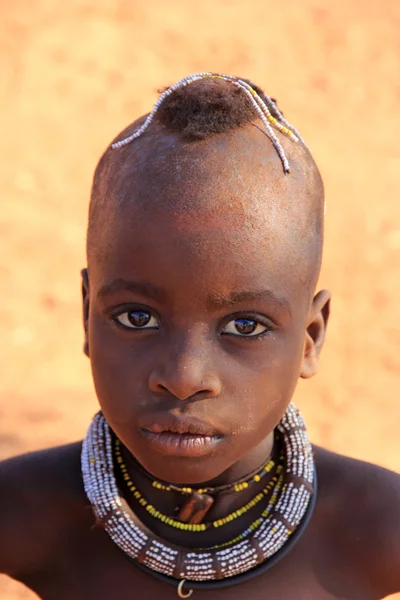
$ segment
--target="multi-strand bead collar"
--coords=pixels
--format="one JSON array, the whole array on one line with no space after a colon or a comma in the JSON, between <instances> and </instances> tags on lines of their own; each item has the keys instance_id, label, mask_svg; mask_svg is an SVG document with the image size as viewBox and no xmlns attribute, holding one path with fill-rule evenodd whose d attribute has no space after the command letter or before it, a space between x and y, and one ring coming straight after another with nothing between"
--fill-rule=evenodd
<instances>
[{"instance_id":1,"label":"multi-strand bead collar","mask_svg":"<svg viewBox=\"0 0 400 600\"><path fill-rule=\"evenodd\" d=\"M283 472L284 455L277 456L270 460L253 474L235 483L212 488L208 487L197 489L166 484L153 479L136 461L131 461L136 469L145 474L152 482L154 488L168 492L175 491L188 498L181 508L177 507L177 518L169 517L149 503L132 480L122 455L120 439L114 438L114 453L115 461L122 485L127 488L129 496L153 517L174 528L192 532L201 532L213 527L218 528L228 524L241 517L254 508L264 499L264 503L272 492L272 496L267 505L275 504L283 482ZM249 485L258 483L269 473L267 484L241 507L222 518L209 522L204 522L204 518L214 502L215 497L227 492L239 493L249 488ZM261 521L258 517L250 527L255 529ZM266 516L263 511L262 517Z\"/></svg>"},{"instance_id":2,"label":"multi-strand bead collar","mask_svg":"<svg viewBox=\"0 0 400 600\"><path fill-rule=\"evenodd\" d=\"M207 486L202 488L193 488L186 486L181 486L154 479L140 464L133 456L130 456L130 463L135 471L137 471L151 481L153 487L160 490L177 492L183 495L189 495L196 491L199 493L217 495L227 492L240 492L248 488L249 484L260 482L263 477L273 469L274 465L274 461L272 457L268 460L260 467L239 480L232 483L211 487ZM116 445L120 445L120 441L116 438ZM122 458L116 462L123 463Z\"/></svg>"},{"instance_id":3,"label":"multi-strand bead collar","mask_svg":"<svg viewBox=\"0 0 400 600\"><path fill-rule=\"evenodd\" d=\"M266 497L266 503L262 506L256 527L249 528L239 537L218 547L199 549L187 549L166 541L150 531L130 508L119 491L114 472L113 449L113 438L107 422L101 413L97 414L90 425L82 447L82 471L85 490L96 516L103 524L110 537L127 556L148 569L170 581L188 580L194 582L220 582L226 585L239 579L241 574L246 574L262 563L274 562L279 552L284 552L295 532L303 527L310 514L314 485L314 467L312 449L307 436L303 419L294 405L290 404L277 429L282 434L285 454L284 468L271 496Z\"/></svg>"}]
</instances>

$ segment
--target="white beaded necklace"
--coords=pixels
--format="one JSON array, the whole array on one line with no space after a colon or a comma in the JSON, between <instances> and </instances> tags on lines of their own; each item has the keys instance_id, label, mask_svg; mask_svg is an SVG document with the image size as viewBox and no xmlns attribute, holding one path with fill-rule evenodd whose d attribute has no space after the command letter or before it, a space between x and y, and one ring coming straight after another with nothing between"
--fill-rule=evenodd
<instances>
[{"instance_id":1,"label":"white beaded necklace","mask_svg":"<svg viewBox=\"0 0 400 600\"><path fill-rule=\"evenodd\" d=\"M283 548L293 532L297 529L306 513L313 491L314 466L312 448L307 436L304 421L292 402L277 427L283 438L285 449L284 485L279 498L274 506L264 506L263 510L270 509L258 528L247 533L245 538L222 549L187 549L165 541L142 524L120 495L115 478L112 451L112 438L109 426L101 412L97 413L89 427L82 448L82 472L85 491L96 516L117 546L130 557L153 571L179 580L204 581L213 581L232 577L244 573L270 558Z\"/></svg>"}]
</instances>

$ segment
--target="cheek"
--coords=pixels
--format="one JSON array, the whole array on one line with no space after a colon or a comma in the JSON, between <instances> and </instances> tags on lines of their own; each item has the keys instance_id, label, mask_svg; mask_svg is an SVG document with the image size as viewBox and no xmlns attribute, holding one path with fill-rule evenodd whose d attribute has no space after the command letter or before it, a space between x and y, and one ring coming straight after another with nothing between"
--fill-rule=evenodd
<instances>
[{"instance_id":1,"label":"cheek","mask_svg":"<svg viewBox=\"0 0 400 600\"><path fill-rule=\"evenodd\" d=\"M146 376L146 370L142 358L143 354L136 352L129 341L125 340L121 341L120 337L112 324L100 316L93 314L89 322L89 337L91 368L97 397L104 413L113 423L130 422L141 407L141 399L144 398L143 389Z\"/></svg>"},{"instance_id":2,"label":"cheek","mask_svg":"<svg viewBox=\"0 0 400 600\"><path fill-rule=\"evenodd\" d=\"M229 372L225 371L228 379L223 387L226 392L224 396L229 414L228 418L235 421L234 430L235 434L264 435L271 432L283 416L291 399L299 377L303 344L302 337L278 335L270 338L254 342L254 347L242 351L224 364L229 366Z\"/></svg>"},{"instance_id":3,"label":"cheek","mask_svg":"<svg viewBox=\"0 0 400 600\"><path fill-rule=\"evenodd\" d=\"M273 401L276 389L276 395L280 395L286 390L292 390L296 383L299 376L303 349L303 337L299 335L291 335L292 332L285 333L279 332L249 343L247 347L232 353L232 376L236 379L235 385L241 382L240 386L245 393L247 387L255 387L267 389Z\"/></svg>"}]
</instances>

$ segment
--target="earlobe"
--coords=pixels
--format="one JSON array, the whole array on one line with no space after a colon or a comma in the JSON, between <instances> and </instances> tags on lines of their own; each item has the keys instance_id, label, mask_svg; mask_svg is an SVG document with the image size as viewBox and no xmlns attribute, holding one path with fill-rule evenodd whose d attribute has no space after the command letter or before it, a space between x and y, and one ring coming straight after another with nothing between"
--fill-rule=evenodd
<instances>
[{"instance_id":1,"label":"earlobe","mask_svg":"<svg viewBox=\"0 0 400 600\"><path fill-rule=\"evenodd\" d=\"M304 353L300 373L300 377L305 378L309 378L317 373L319 357L325 340L326 332L330 311L330 303L331 295L328 290L321 290L314 298L312 304L306 334L304 348Z\"/></svg>"},{"instance_id":2,"label":"earlobe","mask_svg":"<svg viewBox=\"0 0 400 600\"><path fill-rule=\"evenodd\" d=\"M87 268L81 270L82 286L83 315L84 337L84 343L83 350L85 355L89 357L88 329L89 311L89 281L88 272Z\"/></svg>"}]
</instances>

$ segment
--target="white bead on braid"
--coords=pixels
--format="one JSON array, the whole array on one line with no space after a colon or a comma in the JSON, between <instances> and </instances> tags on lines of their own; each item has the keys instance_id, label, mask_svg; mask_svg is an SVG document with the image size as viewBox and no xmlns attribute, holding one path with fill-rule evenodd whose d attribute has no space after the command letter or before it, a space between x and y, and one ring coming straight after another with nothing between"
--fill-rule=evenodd
<instances>
[{"instance_id":1,"label":"white bead on braid","mask_svg":"<svg viewBox=\"0 0 400 600\"><path fill-rule=\"evenodd\" d=\"M153 109L146 119L142 126L129 136L112 144L112 148L116 149L126 145L142 135L151 123L162 102L175 91L184 87L196 81L204 79L219 79L230 82L233 85L241 89L250 101L257 114L262 121L273 144L281 160L285 173L290 172L290 166L283 148L273 130L274 127L294 142L301 141L305 144L304 141L293 126L289 124L280 112L271 98L263 94L262 98L250 84L239 78L225 74L214 74L210 72L204 72L191 75L185 77L165 90L160 96Z\"/></svg>"},{"instance_id":2,"label":"white bead on braid","mask_svg":"<svg viewBox=\"0 0 400 600\"><path fill-rule=\"evenodd\" d=\"M160 96L153 108L152 112L148 116L143 124L139 129L129 136L119 141L112 144L111 148L119 148L128 144L141 135L148 127L152 121L157 111L164 100L176 90L182 88L195 81L211 77L211 73L204 72L198 74L187 76L166 89Z\"/></svg>"},{"instance_id":3,"label":"white bead on braid","mask_svg":"<svg viewBox=\"0 0 400 600\"><path fill-rule=\"evenodd\" d=\"M286 120L278 108L276 102L264 93L262 97L246 82L233 76L222 74L222 77L227 80L236 80L249 90L264 111L270 123L276 127L280 131L289 137L293 142L301 141L304 146L308 148L307 144L298 132L296 128ZM273 117L272 113L276 113L277 118Z\"/></svg>"}]
</instances>

